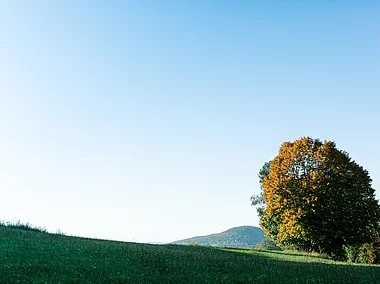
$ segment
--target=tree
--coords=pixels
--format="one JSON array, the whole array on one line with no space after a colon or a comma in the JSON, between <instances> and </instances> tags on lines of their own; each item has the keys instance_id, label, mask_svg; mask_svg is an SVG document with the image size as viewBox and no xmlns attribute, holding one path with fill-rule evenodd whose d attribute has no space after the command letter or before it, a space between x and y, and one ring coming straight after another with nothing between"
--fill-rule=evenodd
<instances>
[{"instance_id":1,"label":"tree","mask_svg":"<svg viewBox=\"0 0 380 284\"><path fill-rule=\"evenodd\" d=\"M286 142L281 145L278 155L271 161L265 164L259 173L260 182L262 193L251 197L252 205L261 205L258 209L260 224L266 236L274 240L277 244L297 249L327 253L331 255L340 256L344 254L343 246L364 244L373 241L380 225L380 207L375 197L368 171L351 160L347 152L338 150L334 142L315 139L305 137L293 142Z\"/></svg>"}]
</instances>

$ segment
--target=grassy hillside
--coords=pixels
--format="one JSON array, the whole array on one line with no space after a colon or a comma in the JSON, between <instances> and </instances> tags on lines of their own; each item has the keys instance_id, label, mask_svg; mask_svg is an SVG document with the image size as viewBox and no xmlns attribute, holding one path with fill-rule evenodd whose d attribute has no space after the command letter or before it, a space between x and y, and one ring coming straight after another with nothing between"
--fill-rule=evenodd
<instances>
[{"instance_id":1,"label":"grassy hillside","mask_svg":"<svg viewBox=\"0 0 380 284\"><path fill-rule=\"evenodd\" d=\"M246 248L250 247L254 247L256 244L265 239L264 233L260 228L251 226L242 226L233 228L221 233L213 234L205 236L200 236L182 240L177 241L172 244L196 244L204 246L229 247Z\"/></svg>"},{"instance_id":2,"label":"grassy hillside","mask_svg":"<svg viewBox=\"0 0 380 284\"><path fill-rule=\"evenodd\" d=\"M172 245L152 245L77 238L4 227L0 227L0 283L158 283L337 283L380 283L380 266L351 265L332 262L321 258L282 252L270 252L241 249L224 249L208 247Z\"/></svg>"}]
</instances>

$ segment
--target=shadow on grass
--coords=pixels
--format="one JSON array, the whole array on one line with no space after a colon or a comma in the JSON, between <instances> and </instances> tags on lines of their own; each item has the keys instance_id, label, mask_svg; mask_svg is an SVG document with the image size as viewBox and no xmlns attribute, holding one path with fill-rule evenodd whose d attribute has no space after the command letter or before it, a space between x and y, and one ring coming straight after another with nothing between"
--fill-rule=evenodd
<instances>
[{"instance_id":1,"label":"shadow on grass","mask_svg":"<svg viewBox=\"0 0 380 284\"><path fill-rule=\"evenodd\" d=\"M246 249L235 249L204 247L197 247L198 251L205 255L209 255L210 259L198 260L198 262L213 266L220 271L230 271L233 281L243 281L240 283L379 283L380 265L354 265L341 262L337 262L318 256L311 256L302 254L273 251ZM188 248L183 248L179 247L178 250L188 250ZM310 261L302 261L307 257ZM209 261L212 259L217 260L216 262ZM285 255L288 259L283 258Z\"/></svg>"}]
</instances>

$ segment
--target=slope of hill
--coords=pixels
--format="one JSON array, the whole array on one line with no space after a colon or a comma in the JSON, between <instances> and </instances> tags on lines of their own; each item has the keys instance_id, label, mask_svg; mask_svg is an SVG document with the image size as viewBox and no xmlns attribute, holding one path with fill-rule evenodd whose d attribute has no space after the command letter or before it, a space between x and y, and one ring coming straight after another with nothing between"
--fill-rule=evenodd
<instances>
[{"instance_id":1,"label":"slope of hill","mask_svg":"<svg viewBox=\"0 0 380 284\"><path fill-rule=\"evenodd\" d=\"M266 238L263 232L260 228L251 226L239 226L220 233L203 236L199 236L177 241L173 242L173 244L184 244L182 245L195 244L204 246L227 247L245 248L254 247L258 243Z\"/></svg>"},{"instance_id":2,"label":"slope of hill","mask_svg":"<svg viewBox=\"0 0 380 284\"><path fill-rule=\"evenodd\" d=\"M358 283L379 283L380 266L338 264L320 257L284 252L269 252L244 249L228 249L194 246L168 245L153 245L80 238L0 226L0 283L158 283L282 283L286 284L295 283Z\"/></svg>"}]
</instances>

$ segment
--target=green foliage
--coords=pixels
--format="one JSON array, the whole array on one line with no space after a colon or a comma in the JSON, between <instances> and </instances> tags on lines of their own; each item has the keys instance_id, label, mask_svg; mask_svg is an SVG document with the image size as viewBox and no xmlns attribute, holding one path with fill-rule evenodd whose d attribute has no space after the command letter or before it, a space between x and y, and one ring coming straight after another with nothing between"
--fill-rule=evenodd
<instances>
[{"instance_id":1,"label":"green foliage","mask_svg":"<svg viewBox=\"0 0 380 284\"><path fill-rule=\"evenodd\" d=\"M164 245L155 245L128 243L80 238L22 230L16 228L0 227L0 283L128 283L260 283L264 284L323 283L335 284L340 283L377 283L380 270L379 266L350 265L341 263L337 265L332 261L313 256L285 252L263 251L248 249L224 249L196 246Z\"/></svg>"},{"instance_id":2,"label":"green foliage","mask_svg":"<svg viewBox=\"0 0 380 284\"><path fill-rule=\"evenodd\" d=\"M344 247L346 254L347 261L353 263L374 264L379 264L380 262L380 246L378 242L375 242L371 243L365 243L359 246L358 245L344 246Z\"/></svg>"},{"instance_id":3,"label":"green foliage","mask_svg":"<svg viewBox=\"0 0 380 284\"><path fill-rule=\"evenodd\" d=\"M197 244L203 246L226 247L246 248L251 247L256 247L254 246L265 238L264 233L260 228L251 226L242 226L233 228L221 233L213 234L206 236L201 236L177 241L172 244L183 244L188 245Z\"/></svg>"},{"instance_id":4,"label":"green foliage","mask_svg":"<svg viewBox=\"0 0 380 284\"><path fill-rule=\"evenodd\" d=\"M265 217L266 203L264 200L264 194L263 183L265 178L269 176L270 170L270 160L269 162L265 162L261 169L260 170L258 175L259 179L261 192L258 194L252 195L250 199L251 203L251 206L257 206L256 208L259 216L262 220Z\"/></svg>"},{"instance_id":5,"label":"green foliage","mask_svg":"<svg viewBox=\"0 0 380 284\"><path fill-rule=\"evenodd\" d=\"M263 198L262 207L258 208L260 219L260 224L264 231L265 235L286 247L307 251L314 251L320 253L326 253L336 258L344 258L343 246L359 245L372 242L376 233L379 229L380 207L375 197L368 172L352 160L346 152L337 149L335 143L328 141L322 142L317 139L306 137L292 142L286 142L281 145L278 155L269 163L265 163L259 174ZM251 199L256 205L259 198L256 196Z\"/></svg>"},{"instance_id":6,"label":"green foliage","mask_svg":"<svg viewBox=\"0 0 380 284\"><path fill-rule=\"evenodd\" d=\"M278 251L282 251L282 249L276 245L274 241L269 239L265 239L259 243L255 246L256 249L265 250L271 250Z\"/></svg>"},{"instance_id":7,"label":"green foliage","mask_svg":"<svg viewBox=\"0 0 380 284\"><path fill-rule=\"evenodd\" d=\"M271 161L268 161L267 163L266 161L259 172L258 176L259 178L261 189L262 187L262 186L266 177L268 177L270 173L271 165L270 167Z\"/></svg>"},{"instance_id":8,"label":"green foliage","mask_svg":"<svg viewBox=\"0 0 380 284\"><path fill-rule=\"evenodd\" d=\"M350 263L358 263L358 253L359 255L358 246L356 245L344 245L343 247L345 251L347 261Z\"/></svg>"},{"instance_id":9,"label":"green foliage","mask_svg":"<svg viewBox=\"0 0 380 284\"><path fill-rule=\"evenodd\" d=\"M259 194L253 195L251 197L251 205L254 206L259 205L261 209L265 204L263 190L262 185L264 181L264 178L269 176L270 168L270 162L265 162L258 175L260 183L260 187L261 191Z\"/></svg>"}]
</instances>

